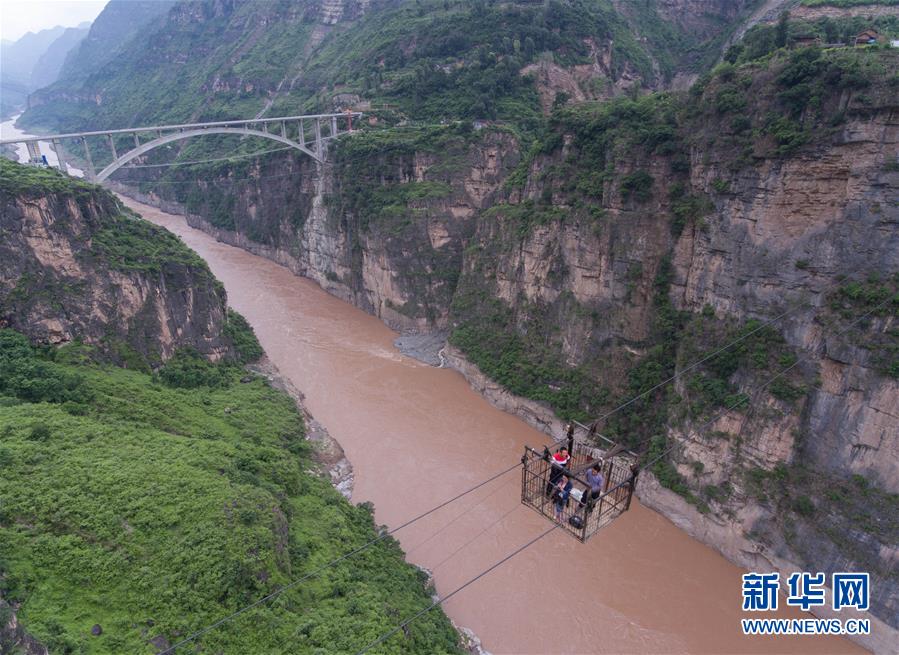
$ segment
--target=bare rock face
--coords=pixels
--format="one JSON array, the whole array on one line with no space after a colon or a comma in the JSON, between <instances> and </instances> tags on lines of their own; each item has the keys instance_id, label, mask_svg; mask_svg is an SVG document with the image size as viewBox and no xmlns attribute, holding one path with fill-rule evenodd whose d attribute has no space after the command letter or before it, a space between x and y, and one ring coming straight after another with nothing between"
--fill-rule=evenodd
<instances>
[{"instance_id":1,"label":"bare rock face","mask_svg":"<svg viewBox=\"0 0 899 655\"><path fill-rule=\"evenodd\" d=\"M804 461L831 473L865 475L893 494L899 490L899 386L895 380L874 371L869 351L838 336L851 319L833 322L823 304L839 283L839 276L852 279L871 274L887 277L899 270L899 212L891 199L899 195L899 174L887 165L899 147L899 123L894 112L885 111L846 123L826 150L816 149L785 161L769 161L734 175L727 172L713 151L692 169L692 183L717 195L715 211L701 227L688 229L675 246L673 294L680 307L694 310L710 304L719 313L744 317L774 315L779 309L811 301L812 307L790 318L784 329L787 340L802 350L813 352L820 384L811 393L804 418L797 425L765 428L772 433L814 435L805 441ZM760 457L773 463L792 460L792 438L785 436L761 447ZM874 333L888 333L893 327L891 319L873 316L867 329ZM727 192L715 194L711 187L713 179Z\"/></svg>"},{"instance_id":2,"label":"bare rock face","mask_svg":"<svg viewBox=\"0 0 899 655\"><path fill-rule=\"evenodd\" d=\"M189 213L173 198L145 195L116 186L128 196L187 216L188 223L226 242L282 264L297 274L312 278L329 292L377 316L393 328L405 331L424 331L446 327L467 240L477 228L477 214L494 202L508 173L520 161L516 138L506 133L487 132L474 145L461 138L454 142L451 151L440 153L410 151L378 157L377 161L359 165L316 167L312 161L288 157L269 165L278 170L276 179L268 180L268 170L256 170L260 180L236 197L226 225L216 221L212 201ZM349 188L359 185L371 190L404 188L406 184L423 190L420 198L410 199L401 216L372 217L366 204L348 206ZM209 199L222 192L212 180L204 190ZM283 176L294 173L298 184L283 185Z\"/></svg>"},{"instance_id":3,"label":"bare rock face","mask_svg":"<svg viewBox=\"0 0 899 655\"><path fill-rule=\"evenodd\" d=\"M131 365L138 359L146 365L158 365L181 347L190 346L214 360L227 356L232 345L221 334L226 315L224 291L203 262L172 235L128 213L110 194L96 188L73 192L17 193L0 192L0 226L4 235L0 247L0 324L19 330L38 343L63 344L78 340L97 347L112 359ZM169 250L167 257L157 258L155 249Z\"/></svg>"},{"instance_id":4,"label":"bare rock face","mask_svg":"<svg viewBox=\"0 0 899 655\"><path fill-rule=\"evenodd\" d=\"M25 655L49 655L48 649L27 633L18 621L16 613L16 607L0 597L0 653L21 653Z\"/></svg>"}]
</instances>

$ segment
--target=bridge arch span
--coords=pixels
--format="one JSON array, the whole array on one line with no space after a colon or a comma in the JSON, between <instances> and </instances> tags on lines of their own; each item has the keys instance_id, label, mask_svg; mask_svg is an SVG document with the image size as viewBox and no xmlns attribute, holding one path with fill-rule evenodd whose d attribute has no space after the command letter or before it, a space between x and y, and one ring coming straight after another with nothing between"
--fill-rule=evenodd
<instances>
[{"instance_id":1,"label":"bridge arch span","mask_svg":"<svg viewBox=\"0 0 899 655\"><path fill-rule=\"evenodd\" d=\"M231 127L211 127L207 128L187 130L162 136L132 149L119 157L97 174L95 181L99 183L105 180L114 172L132 160L157 147L176 141L203 135L216 134L233 134L245 136L254 136L269 139L289 146L310 156L318 162L322 161L321 153L314 152L302 144L277 134L250 129Z\"/></svg>"}]
</instances>

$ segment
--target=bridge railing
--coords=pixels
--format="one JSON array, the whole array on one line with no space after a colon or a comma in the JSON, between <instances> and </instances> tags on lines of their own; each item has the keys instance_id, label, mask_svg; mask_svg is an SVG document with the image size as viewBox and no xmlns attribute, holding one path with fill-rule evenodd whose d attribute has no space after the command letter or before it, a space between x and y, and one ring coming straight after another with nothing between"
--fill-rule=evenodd
<instances>
[{"instance_id":1,"label":"bridge railing","mask_svg":"<svg viewBox=\"0 0 899 655\"><path fill-rule=\"evenodd\" d=\"M39 142L51 142L56 153L60 170L67 171L61 141L74 139L82 142L88 177L101 181L131 160L157 146L180 139L199 135L221 133L254 135L279 141L295 148L322 162L324 157L324 142L341 135L340 122L346 120L346 131L352 131L352 121L364 115L360 112L347 111L331 113L272 117L148 126L56 134L43 136L23 137L0 140L0 145L13 144L24 144L29 147ZM95 171L88 138L105 137L113 160L97 175ZM126 135L132 135L134 145L120 156L116 141ZM152 134L153 138L149 141L141 142L141 135Z\"/></svg>"},{"instance_id":2,"label":"bridge railing","mask_svg":"<svg viewBox=\"0 0 899 655\"><path fill-rule=\"evenodd\" d=\"M81 138L86 137L152 132L207 128L216 127L233 127L265 124L323 119L344 119L348 117L357 118L363 116L363 112L342 112L335 113L235 120L140 127L58 134L51 135L17 138L0 140L0 145L45 141L51 141L55 139Z\"/></svg>"}]
</instances>

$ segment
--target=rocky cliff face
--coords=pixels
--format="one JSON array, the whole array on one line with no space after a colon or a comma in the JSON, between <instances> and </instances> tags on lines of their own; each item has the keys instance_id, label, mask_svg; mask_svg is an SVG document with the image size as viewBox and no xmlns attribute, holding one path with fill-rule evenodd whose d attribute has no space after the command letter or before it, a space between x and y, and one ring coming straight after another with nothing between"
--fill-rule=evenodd
<instances>
[{"instance_id":1,"label":"rocky cliff face","mask_svg":"<svg viewBox=\"0 0 899 655\"><path fill-rule=\"evenodd\" d=\"M0 596L0 648L3 648L3 653L22 653L26 655L48 655L49 650L26 632L19 622L13 607Z\"/></svg>"},{"instance_id":2,"label":"rocky cliff face","mask_svg":"<svg viewBox=\"0 0 899 655\"><path fill-rule=\"evenodd\" d=\"M36 171L2 160L4 183L0 190L0 225L4 234L0 247L0 324L19 330L37 343L60 344L77 340L96 346L117 362L135 366L157 365L182 347L190 346L215 361L233 354L231 340L222 334L226 321L225 292L204 263L174 236L131 215L111 194L91 185L67 181L53 171Z\"/></svg>"},{"instance_id":3,"label":"rocky cliff face","mask_svg":"<svg viewBox=\"0 0 899 655\"><path fill-rule=\"evenodd\" d=\"M507 174L520 160L516 139L506 132L459 133L453 128L435 128L410 138L421 143L379 143L380 136L362 136L336 152L334 165L319 167L311 160L282 156L265 159L250 172L238 195L227 179L202 181L196 190L185 186L157 187L152 194L137 197L154 203L178 202L192 225L203 228L224 241L259 253L319 282L326 290L376 315L396 329L445 329L462 262L464 247L476 229L476 214L491 204ZM284 177L295 177L299 183L284 184Z\"/></svg>"}]
</instances>

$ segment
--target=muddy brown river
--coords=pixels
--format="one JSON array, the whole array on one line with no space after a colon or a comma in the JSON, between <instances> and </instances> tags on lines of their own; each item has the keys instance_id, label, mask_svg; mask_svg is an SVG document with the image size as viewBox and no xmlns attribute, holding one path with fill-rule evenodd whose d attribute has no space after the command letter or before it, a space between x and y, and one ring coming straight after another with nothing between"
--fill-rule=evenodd
<instances>
[{"instance_id":1,"label":"muddy brown river","mask_svg":"<svg viewBox=\"0 0 899 655\"><path fill-rule=\"evenodd\" d=\"M525 444L541 445L545 438L522 421L497 409L473 392L459 372L431 367L400 354L392 344L397 335L377 319L324 292L312 281L297 277L279 265L222 243L187 225L184 219L129 200L124 201L146 218L173 231L204 258L227 289L229 303L250 321L270 358L305 395L308 408L344 447L356 473L353 502L373 501L378 522L393 527L518 461ZM662 516L638 504L584 545L559 531L553 533L448 601L444 609L458 624L473 629L492 653L842 653L863 651L849 641L834 637L744 637L741 632L741 569L681 531ZM520 504L520 474L516 470L396 534L411 561L434 570L438 593L446 594L549 527L547 521ZM792 609L776 613L783 618L803 616Z\"/></svg>"}]
</instances>

